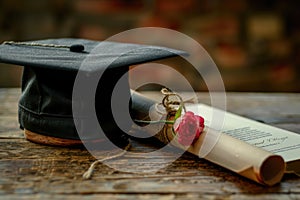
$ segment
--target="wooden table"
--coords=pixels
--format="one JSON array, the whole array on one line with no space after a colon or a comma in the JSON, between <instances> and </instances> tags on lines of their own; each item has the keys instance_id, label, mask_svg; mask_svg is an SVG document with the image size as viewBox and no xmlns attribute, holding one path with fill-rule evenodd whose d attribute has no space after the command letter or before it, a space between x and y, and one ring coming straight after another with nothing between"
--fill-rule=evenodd
<instances>
[{"instance_id":1,"label":"wooden table","mask_svg":"<svg viewBox=\"0 0 300 200\"><path fill-rule=\"evenodd\" d=\"M300 199L300 178L294 175L285 175L281 183L272 187L264 187L218 166L190 154L186 153L170 165L154 173L135 174L117 171L103 164L98 164L92 180L82 180L82 174L95 159L86 149L74 149L43 146L26 141L19 127L17 119L17 102L20 95L20 89L0 89L0 199L112 199L184 199L189 198L214 199ZM227 93L229 111L279 127L300 133L300 94L244 93ZM159 165L160 158L149 159L149 162L141 163L136 158L136 168L150 168L154 165ZM154 144L145 144L141 142L133 142L133 149L142 151L159 148ZM121 166L130 158L129 154L112 161ZM210 103L208 93L199 93L199 97L202 102Z\"/></svg>"}]
</instances>

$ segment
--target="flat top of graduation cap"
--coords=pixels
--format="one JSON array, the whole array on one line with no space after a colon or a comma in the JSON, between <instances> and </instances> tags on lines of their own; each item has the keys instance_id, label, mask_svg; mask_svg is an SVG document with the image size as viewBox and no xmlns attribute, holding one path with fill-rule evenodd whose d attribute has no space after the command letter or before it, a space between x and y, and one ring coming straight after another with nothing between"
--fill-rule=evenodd
<instances>
[{"instance_id":1,"label":"flat top of graduation cap","mask_svg":"<svg viewBox=\"0 0 300 200\"><path fill-rule=\"evenodd\" d=\"M104 41L94 41L82 39L76 39L67 38L63 39L51 39L28 42L4 42L0 47L0 61L17 65L56 69L67 70L79 70L90 72L101 70L108 66L111 68L128 66L175 56L180 55L186 55L185 52L164 47L143 45L123 43ZM88 58L88 62L84 62L83 68L80 64Z\"/></svg>"}]
</instances>

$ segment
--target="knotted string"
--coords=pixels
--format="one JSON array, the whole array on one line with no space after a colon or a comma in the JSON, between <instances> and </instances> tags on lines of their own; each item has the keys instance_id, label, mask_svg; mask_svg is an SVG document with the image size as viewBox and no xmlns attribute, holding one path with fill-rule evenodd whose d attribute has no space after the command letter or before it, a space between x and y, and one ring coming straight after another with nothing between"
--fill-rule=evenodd
<instances>
[{"instance_id":1,"label":"knotted string","mask_svg":"<svg viewBox=\"0 0 300 200\"><path fill-rule=\"evenodd\" d=\"M97 164L105 161L110 160L121 157L126 154L129 149L130 149L131 145L130 142L124 149L124 150L119 153L118 153L114 155L109 156L99 160L94 161L90 166L88 170L83 174L83 179L91 179L92 176L95 168Z\"/></svg>"},{"instance_id":2,"label":"knotted string","mask_svg":"<svg viewBox=\"0 0 300 200\"><path fill-rule=\"evenodd\" d=\"M175 92L174 92L167 88L163 88L161 91L161 92L164 96L161 103L156 103L155 105L155 109L159 114L166 115L170 115L170 116L175 114L180 106L182 106L182 110L183 109L185 113L186 111L185 103L194 102L194 97L186 100L183 100L183 99L180 95ZM165 111L162 112L160 108L158 107L162 105L164 107ZM174 97L178 99L172 100L171 97Z\"/></svg>"},{"instance_id":3,"label":"knotted string","mask_svg":"<svg viewBox=\"0 0 300 200\"><path fill-rule=\"evenodd\" d=\"M162 94L165 95L162 101L162 105L165 107L167 114L172 114L177 112L178 109L181 105L185 112L186 110L184 103L184 102L181 96L174 92L169 89L165 88L164 87L161 91ZM174 100L169 99L172 97L178 98Z\"/></svg>"},{"instance_id":4,"label":"knotted string","mask_svg":"<svg viewBox=\"0 0 300 200\"><path fill-rule=\"evenodd\" d=\"M161 92L164 96L161 103L156 103L155 106L155 112L157 112L160 116L160 120L135 120L135 122L149 124L150 126L151 127L146 129L155 130L160 130L154 136L158 139L165 144L169 144L171 140L169 136L169 135L173 135L174 136L175 134L173 130L173 125L176 119L180 117L181 115L182 109L185 113L186 111L185 102L190 102L195 99L194 98L184 101L182 97L178 94L174 92L167 88L162 88ZM163 126L162 128L161 126L156 124L164 124ZM135 127L133 128L139 129L139 127Z\"/></svg>"}]
</instances>

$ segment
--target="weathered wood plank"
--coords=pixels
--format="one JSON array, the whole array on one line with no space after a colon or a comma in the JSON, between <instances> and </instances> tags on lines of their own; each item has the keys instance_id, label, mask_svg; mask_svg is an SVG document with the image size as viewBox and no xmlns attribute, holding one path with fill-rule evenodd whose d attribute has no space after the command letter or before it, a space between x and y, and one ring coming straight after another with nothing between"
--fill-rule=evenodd
<instances>
[{"instance_id":1,"label":"weathered wood plank","mask_svg":"<svg viewBox=\"0 0 300 200\"><path fill-rule=\"evenodd\" d=\"M258 185L204 160L189 154L185 154L179 159L167 167L162 169L156 173L134 174L115 171L109 167L102 164L98 166L94 176L92 180L82 180L81 175L88 167L90 163L94 159L86 150L49 147L33 144L20 139L18 140L1 140L1 155L0 166L1 170L0 187L0 194L24 193L29 194L39 193L48 194L103 194L111 193L115 194L124 193L166 194L171 193L175 194L195 193L220 195L239 194L254 194L275 193L286 194L292 192L299 193L300 183L298 178L292 175L286 176L284 180L281 184L274 187L268 188ZM129 154L119 159L112 161L115 165L121 165L125 162L132 162L132 166L145 168L137 159L133 159ZM143 165L151 166L156 163L156 158L151 157Z\"/></svg>"},{"instance_id":2,"label":"weathered wood plank","mask_svg":"<svg viewBox=\"0 0 300 200\"><path fill-rule=\"evenodd\" d=\"M273 187L264 187L248 180L209 162L188 153L183 154L180 158L166 167L162 168L156 172L136 173L121 172L103 164L97 166L92 180L82 180L82 174L95 159L86 149L63 148L43 146L26 141L18 128L17 115L17 100L19 96L18 90L12 89L0 89L0 99L11 102L0 104L0 199L96 199L100 198L111 199L179 199L185 198L220 199L300 199L300 179L294 175L285 175L281 183ZM300 95L295 94L251 94L229 93L228 98L228 109L232 112L278 126L283 126L290 130L300 133L299 128L299 114ZM146 152L160 148L154 143L146 144L141 141L133 141L132 153L126 153L123 157L110 161L110 166L121 167L127 165L139 171L146 171L171 159L176 153L167 149L163 154L154 154L154 156L142 156L137 152ZM205 93L200 93L199 97L204 102L209 103L209 96ZM97 153L105 155L107 151Z\"/></svg>"}]
</instances>

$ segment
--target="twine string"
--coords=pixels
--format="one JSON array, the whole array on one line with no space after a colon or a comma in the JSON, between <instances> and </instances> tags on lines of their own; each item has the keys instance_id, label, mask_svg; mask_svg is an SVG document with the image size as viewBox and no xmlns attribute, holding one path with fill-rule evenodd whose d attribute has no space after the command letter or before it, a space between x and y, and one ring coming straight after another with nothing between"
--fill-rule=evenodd
<instances>
[{"instance_id":1,"label":"twine string","mask_svg":"<svg viewBox=\"0 0 300 200\"><path fill-rule=\"evenodd\" d=\"M161 92L164 96L163 100L162 98L162 103L161 103L164 107L166 111L167 115L171 115L176 113L178 109L178 107L182 106L183 109L186 113L185 101L183 101L182 97L178 94L174 92L167 88L163 88L161 91ZM172 100L171 97L175 97L175 100Z\"/></svg>"},{"instance_id":2,"label":"twine string","mask_svg":"<svg viewBox=\"0 0 300 200\"><path fill-rule=\"evenodd\" d=\"M110 160L117 158L119 158L126 154L129 149L130 149L131 145L130 142L124 149L124 150L119 153L118 153L114 155L109 156L99 160L94 161L90 166L88 170L83 174L83 179L91 179L92 176L96 166L100 163L105 161Z\"/></svg>"},{"instance_id":3,"label":"twine string","mask_svg":"<svg viewBox=\"0 0 300 200\"><path fill-rule=\"evenodd\" d=\"M185 113L186 111L185 102L181 96L167 88L162 88L161 92L164 96L161 103L157 103L155 106L156 112L157 112L163 116L166 116L166 120L161 120L161 122L168 122L164 124L164 125L163 129L155 135L159 140L165 144L169 144L171 140L173 139L169 138L169 131L173 131L174 117L175 117L177 112L180 107L182 108ZM161 104L164 108L166 110L162 113L159 107Z\"/></svg>"}]
</instances>

